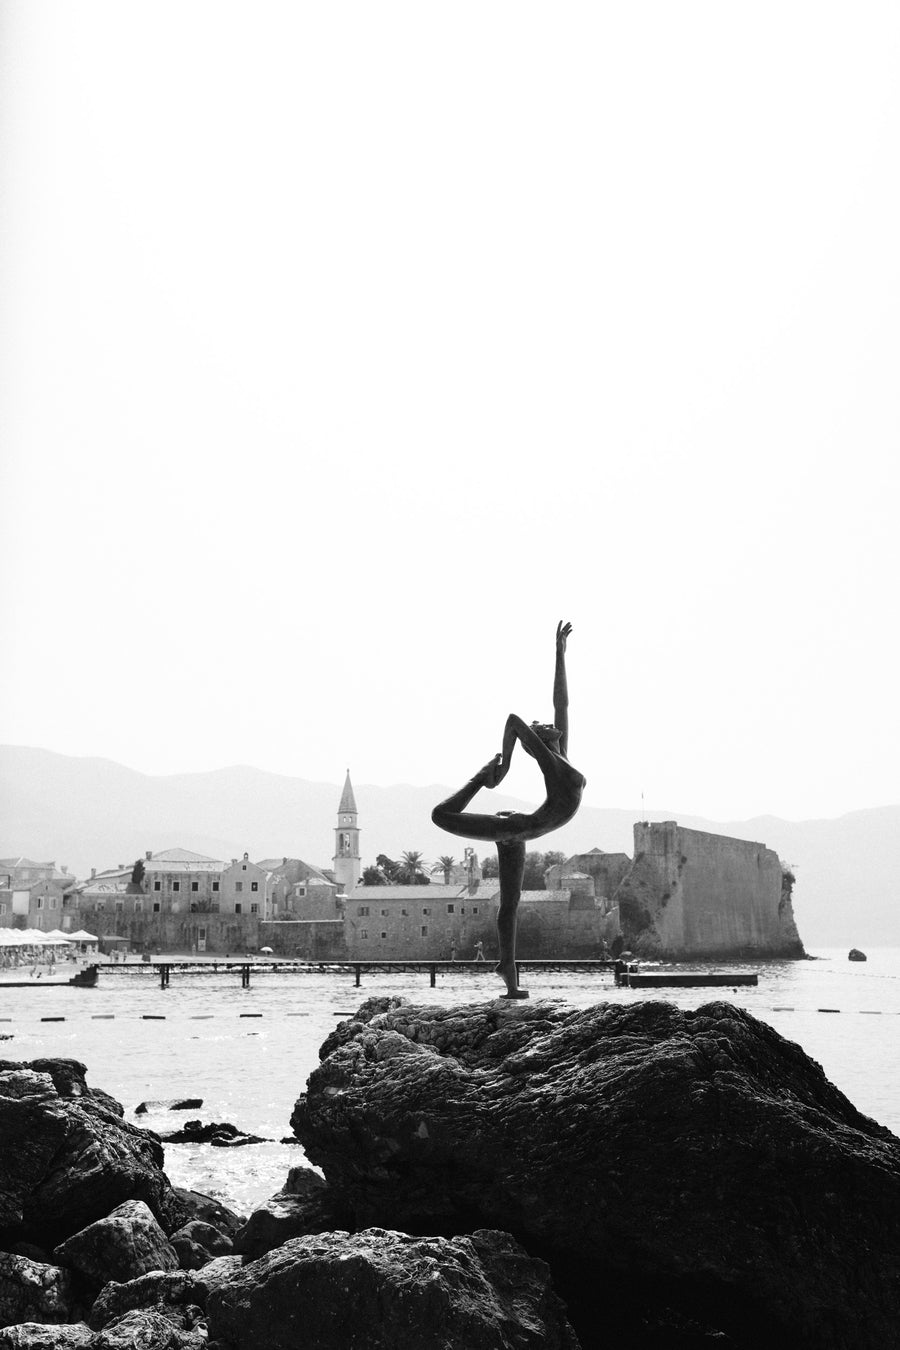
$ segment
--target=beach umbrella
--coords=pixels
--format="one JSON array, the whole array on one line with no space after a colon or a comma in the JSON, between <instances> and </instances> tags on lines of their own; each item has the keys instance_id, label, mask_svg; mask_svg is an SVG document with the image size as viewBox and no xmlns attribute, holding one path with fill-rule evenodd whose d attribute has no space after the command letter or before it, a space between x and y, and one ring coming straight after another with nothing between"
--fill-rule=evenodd
<instances>
[{"instance_id":1,"label":"beach umbrella","mask_svg":"<svg viewBox=\"0 0 900 1350\"><path fill-rule=\"evenodd\" d=\"M269 946L264 946L259 950L263 954L273 954L273 949Z\"/></svg>"}]
</instances>

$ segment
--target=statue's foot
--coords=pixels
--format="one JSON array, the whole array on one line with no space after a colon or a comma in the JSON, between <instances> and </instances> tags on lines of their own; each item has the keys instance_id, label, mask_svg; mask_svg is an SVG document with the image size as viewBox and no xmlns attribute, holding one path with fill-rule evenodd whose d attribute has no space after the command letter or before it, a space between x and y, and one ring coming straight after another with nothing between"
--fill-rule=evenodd
<instances>
[{"instance_id":1,"label":"statue's foot","mask_svg":"<svg viewBox=\"0 0 900 1350\"><path fill-rule=\"evenodd\" d=\"M528 991L519 988L514 991L511 991L499 997L503 999L515 1000L526 999L530 996Z\"/></svg>"}]
</instances>

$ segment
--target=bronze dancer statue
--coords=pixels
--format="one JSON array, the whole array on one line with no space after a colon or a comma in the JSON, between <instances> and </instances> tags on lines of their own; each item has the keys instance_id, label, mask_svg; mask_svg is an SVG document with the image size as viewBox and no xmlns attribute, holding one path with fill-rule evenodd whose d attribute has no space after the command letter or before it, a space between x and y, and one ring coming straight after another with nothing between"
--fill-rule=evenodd
<instances>
[{"instance_id":1,"label":"bronze dancer statue","mask_svg":"<svg viewBox=\"0 0 900 1350\"><path fill-rule=\"evenodd\" d=\"M565 662L566 645L572 624L560 622L557 627L553 725L535 722L529 725L512 712L506 722L502 749L464 787L433 809L433 823L453 834L472 839L493 840L497 845L499 863L500 905L497 922L500 958L497 968L507 986L506 998L528 998L528 992L519 988L515 955L516 922L524 872L526 842L541 837L572 820L581 802L586 779L568 762L568 695ZM538 763L545 779L546 801L532 813L500 812L492 815L468 812L464 809L481 788L495 788L507 774L516 740Z\"/></svg>"}]
</instances>

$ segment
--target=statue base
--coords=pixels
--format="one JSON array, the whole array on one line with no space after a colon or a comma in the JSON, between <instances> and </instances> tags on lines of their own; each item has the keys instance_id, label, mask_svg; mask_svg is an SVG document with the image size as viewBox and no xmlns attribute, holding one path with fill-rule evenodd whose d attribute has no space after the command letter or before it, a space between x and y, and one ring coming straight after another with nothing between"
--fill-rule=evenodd
<instances>
[{"instance_id":1,"label":"statue base","mask_svg":"<svg viewBox=\"0 0 900 1350\"><path fill-rule=\"evenodd\" d=\"M525 999L529 997L529 992L524 990L519 989L514 992L498 996L503 999L514 1000Z\"/></svg>"}]
</instances>

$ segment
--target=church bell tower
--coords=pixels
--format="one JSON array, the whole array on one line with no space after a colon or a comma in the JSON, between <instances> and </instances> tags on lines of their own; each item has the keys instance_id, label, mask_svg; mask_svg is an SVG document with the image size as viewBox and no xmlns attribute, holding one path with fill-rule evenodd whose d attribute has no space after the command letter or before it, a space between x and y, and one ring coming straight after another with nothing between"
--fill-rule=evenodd
<instances>
[{"instance_id":1,"label":"church bell tower","mask_svg":"<svg viewBox=\"0 0 900 1350\"><path fill-rule=\"evenodd\" d=\"M335 880L348 896L359 881L361 870L359 843L358 813L348 768L338 811L337 825L335 831L335 853L333 859L333 869Z\"/></svg>"}]
</instances>

